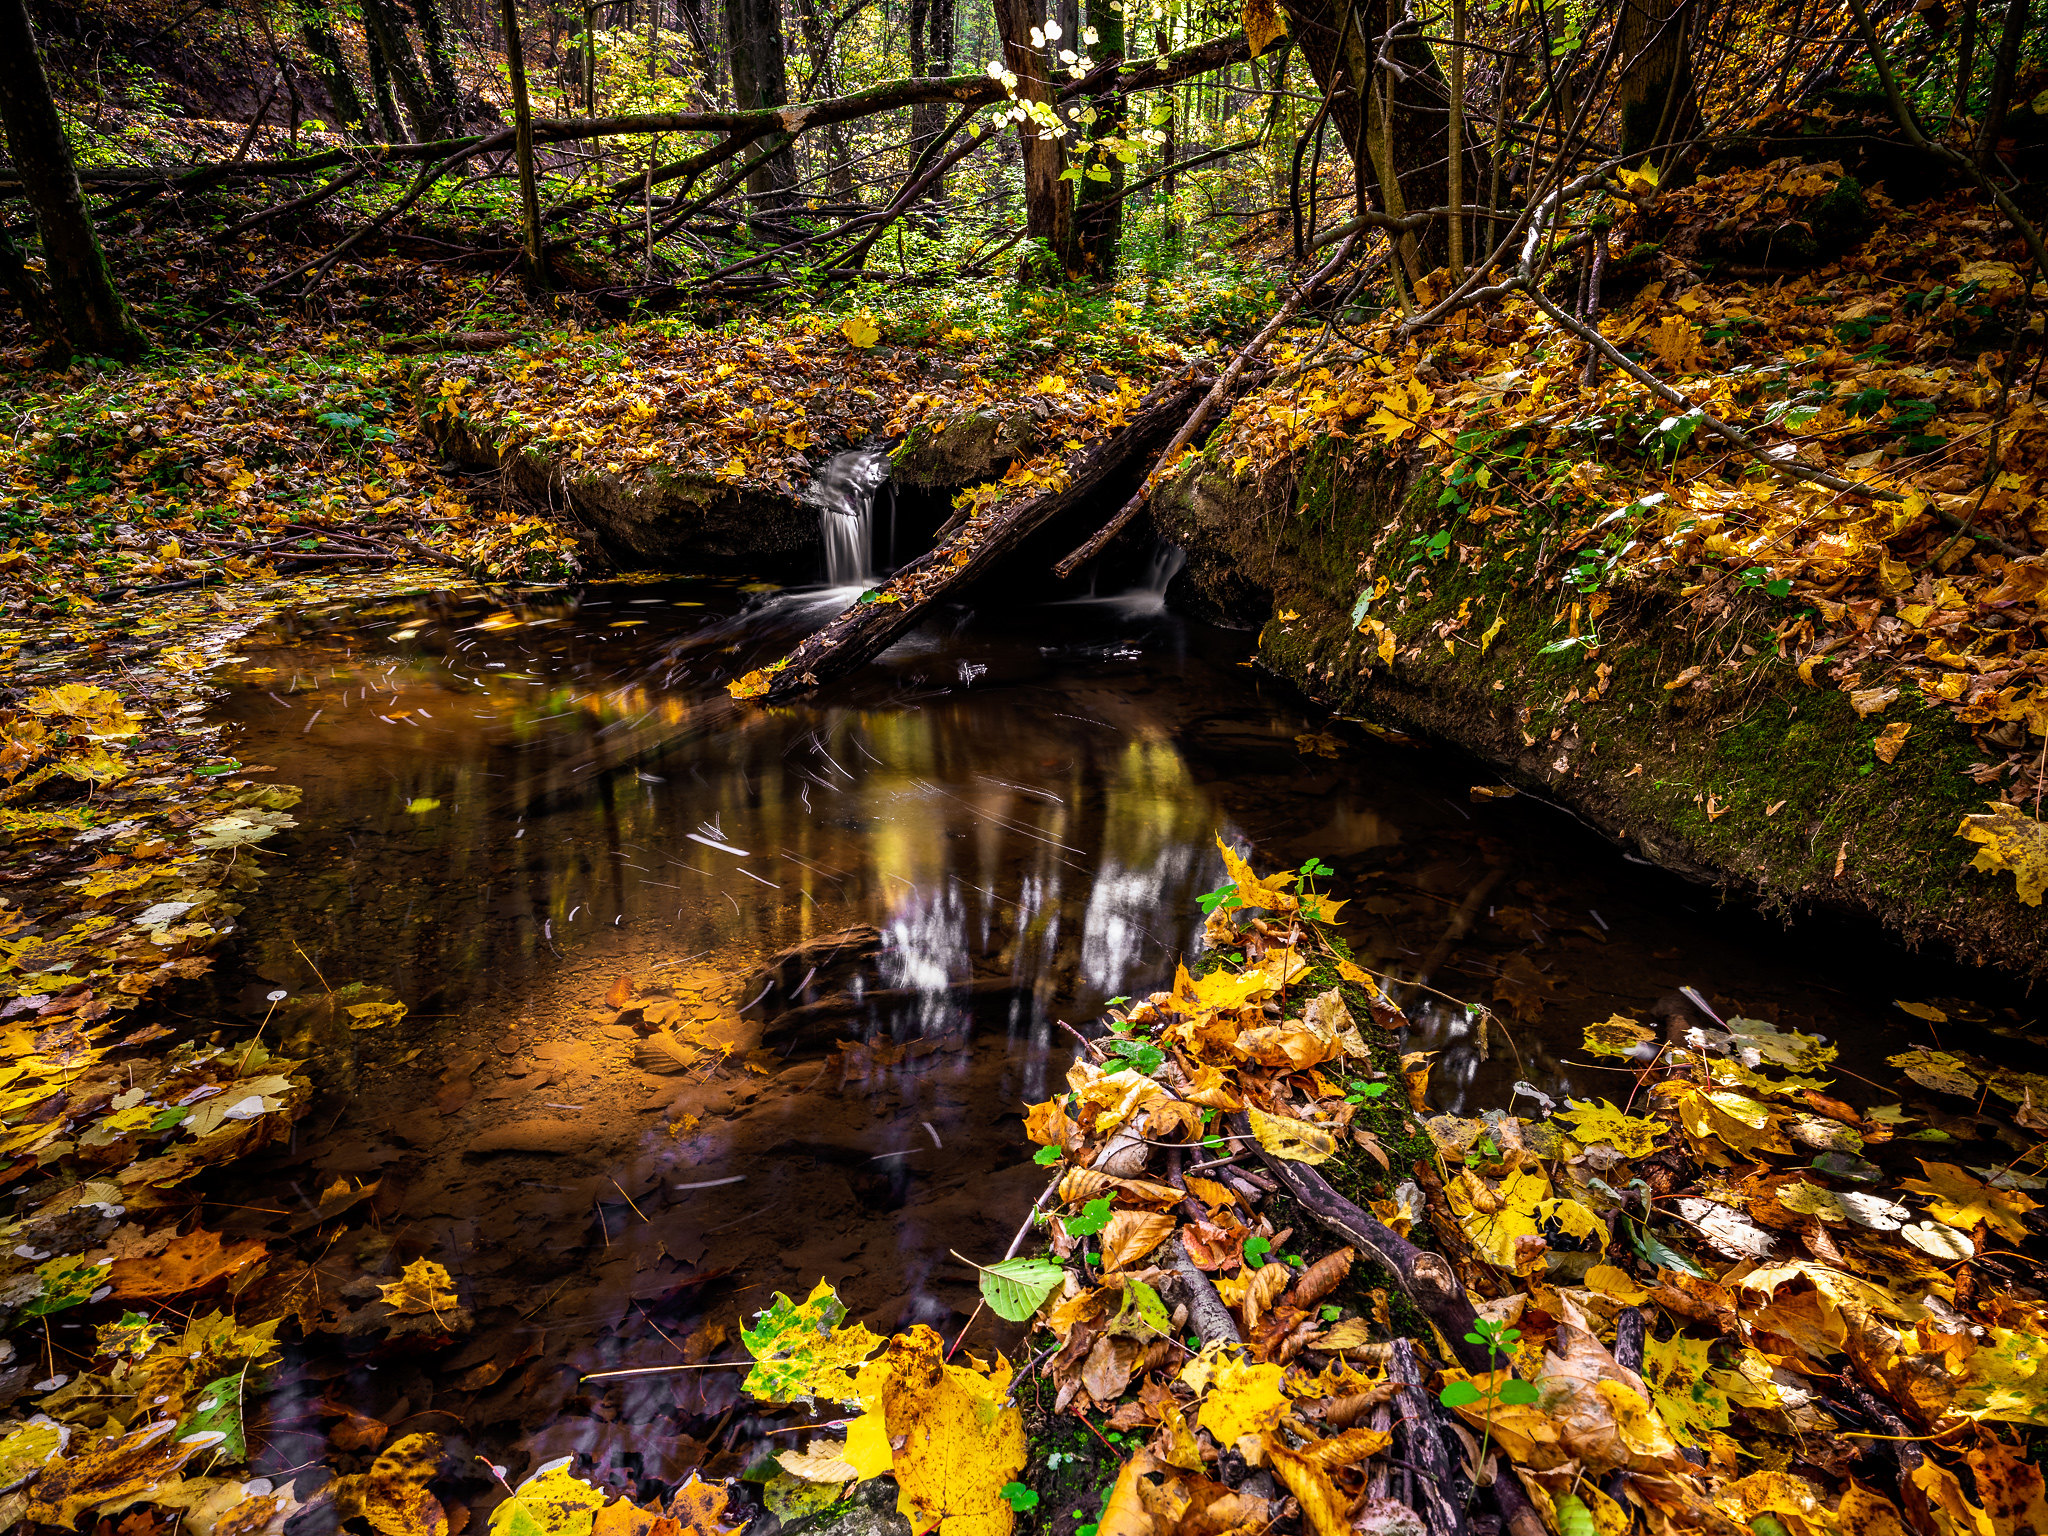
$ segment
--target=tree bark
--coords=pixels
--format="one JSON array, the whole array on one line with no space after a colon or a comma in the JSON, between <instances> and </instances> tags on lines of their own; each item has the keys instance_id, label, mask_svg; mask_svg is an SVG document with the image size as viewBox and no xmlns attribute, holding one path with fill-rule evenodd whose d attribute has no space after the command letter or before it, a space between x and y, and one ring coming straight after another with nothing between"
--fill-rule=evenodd
<instances>
[{"instance_id":1,"label":"tree bark","mask_svg":"<svg viewBox=\"0 0 2048 1536\"><path fill-rule=\"evenodd\" d=\"M373 95L379 121L371 129L373 137L381 136L384 143L398 143L406 140L406 130L392 87L390 67L375 32L365 25L366 50Z\"/></svg>"},{"instance_id":2,"label":"tree bark","mask_svg":"<svg viewBox=\"0 0 2048 1536\"><path fill-rule=\"evenodd\" d=\"M439 107L441 131L447 133L459 131L463 121L460 93L450 58L446 29L436 0L411 0L411 7L420 27L429 80Z\"/></svg>"},{"instance_id":3,"label":"tree bark","mask_svg":"<svg viewBox=\"0 0 2048 1536\"><path fill-rule=\"evenodd\" d=\"M47 360L51 366L66 366L71 359L72 350L62 322L36 274L27 267L24 255L8 233L4 225L0 223L0 285L14 296L30 328L51 343L51 355Z\"/></svg>"},{"instance_id":4,"label":"tree bark","mask_svg":"<svg viewBox=\"0 0 2048 1536\"><path fill-rule=\"evenodd\" d=\"M1064 175L1066 157L1063 140L1034 117L1019 125L1025 181L1026 236L1042 244L1042 260L1026 259L1027 277L1043 280L1075 274L1080 266L1074 226L1074 198ZM994 0L1006 65L1018 77L1017 100L1056 113L1056 97L1049 78L1045 48L1032 45L1031 30L1043 24L1038 0ZM1049 261L1051 271L1041 269Z\"/></svg>"},{"instance_id":5,"label":"tree bark","mask_svg":"<svg viewBox=\"0 0 2048 1536\"><path fill-rule=\"evenodd\" d=\"M1449 90L1435 55L1421 28L1396 0L1282 0L1289 28L1330 104L1330 113L1357 167L1361 196L1369 189L1378 211L1400 218L1412 209L1444 207L1449 197ZM1404 260L1420 271L1442 264L1448 255L1448 228L1435 224L1404 240ZM1477 185L1485 173L1484 158L1468 148L1462 181L1467 186Z\"/></svg>"},{"instance_id":6,"label":"tree bark","mask_svg":"<svg viewBox=\"0 0 2048 1536\"><path fill-rule=\"evenodd\" d=\"M742 111L782 107L788 103L786 64L779 0L726 0L726 17L734 104ZM767 158L749 175L747 184L754 217L786 207L797 179L793 153L785 151Z\"/></svg>"},{"instance_id":7,"label":"tree bark","mask_svg":"<svg viewBox=\"0 0 2048 1536\"><path fill-rule=\"evenodd\" d=\"M17 61L0 70L0 113L11 158L36 219L42 245L50 300L72 345L81 352L123 357L137 354L148 344L117 289L84 200L71 152L29 20L25 0L0 0L0 55Z\"/></svg>"},{"instance_id":8,"label":"tree bark","mask_svg":"<svg viewBox=\"0 0 2048 1536\"><path fill-rule=\"evenodd\" d=\"M1620 144L1623 154L1632 158L1691 135L1698 125L1699 112L1690 62L1691 42L1703 19L1704 0L1622 0L1618 46L1623 63L1616 94L1620 115Z\"/></svg>"},{"instance_id":9,"label":"tree bark","mask_svg":"<svg viewBox=\"0 0 2048 1536\"><path fill-rule=\"evenodd\" d=\"M413 135L423 141L444 136L438 130L438 114L421 76L402 14L396 9L395 0L361 0L365 27L381 51L390 79L410 121Z\"/></svg>"},{"instance_id":10,"label":"tree bark","mask_svg":"<svg viewBox=\"0 0 2048 1536\"><path fill-rule=\"evenodd\" d=\"M832 52L832 41L818 0L797 0L797 12L812 70L810 94L814 96L836 91L838 83ZM833 123L823 127L825 143L827 196L834 203L850 203L855 199L850 163L850 135L846 124ZM917 66L916 51L913 47L913 75L925 73ZM913 123L918 109L913 107Z\"/></svg>"},{"instance_id":11,"label":"tree bark","mask_svg":"<svg viewBox=\"0 0 2048 1536\"><path fill-rule=\"evenodd\" d=\"M1085 160L1077 201L1077 241L1083 266L1095 278L1114 278L1117 269L1122 227L1122 195L1125 179L1124 162L1112 153L1105 157L1098 149ZM1125 133L1129 99L1117 88L1117 76L1110 73L1088 99L1095 116L1088 126L1088 139L1092 147L1110 135ZM1118 0L1090 0L1086 20L1098 36L1089 51L1095 58L1121 63L1124 55L1124 18Z\"/></svg>"},{"instance_id":12,"label":"tree bark","mask_svg":"<svg viewBox=\"0 0 2048 1536\"><path fill-rule=\"evenodd\" d=\"M2008 0L1986 106L1975 150L1975 159L1980 170L1989 171L1996 157L1997 142L2014 86L2021 44L2029 17L2031 0Z\"/></svg>"},{"instance_id":13,"label":"tree bark","mask_svg":"<svg viewBox=\"0 0 2048 1536\"><path fill-rule=\"evenodd\" d=\"M912 75L946 75L952 68L955 44L956 0L911 0L908 28ZM939 102L916 105L911 109L911 134L913 155L921 153L943 129L946 109Z\"/></svg>"},{"instance_id":14,"label":"tree bark","mask_svg":"<svg viewBox=\"0 0 2048 1536\"><path fill-rule=\"evenodd\" d=\"M302 36L309 50L324 66L321 77L326 86L329 98L342 120L337 126L354 138L371 139L377 136L337 38L319 21L307 20L302 27Z\"/></svg>"},{"instance_id":15,"label":"tree bark","mask_svg":"<svg viewBox=\"0 0 2048 1536\"><path fill-rule=\"evenodd\" d=\"M521 199L525 260L528 276L536 285L546 286L548 275L538 199L532 123L516 0L501 0L506 56L512 91L515 122L515 153Z\"/></svg>"}]
</instances>

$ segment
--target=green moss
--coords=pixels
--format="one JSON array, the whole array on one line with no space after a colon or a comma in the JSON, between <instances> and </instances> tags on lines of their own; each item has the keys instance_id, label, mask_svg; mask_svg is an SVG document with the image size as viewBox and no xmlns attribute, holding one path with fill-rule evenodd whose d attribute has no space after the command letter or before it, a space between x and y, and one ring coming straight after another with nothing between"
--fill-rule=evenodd
<instances>
[{"instance_id":1,"label":"green moss","mask_svg":"<svg viewBox=\"0 0 2048 1536\"><path fill-rule=\"evenodd\" d=\"M2019 906L2010 884L1973 872L1956 826L1993 796L1964 772L1984 754L1950 711L1907 690L1882 716L1858 717L1841 691L1803 684L1773 635L1798 609L1796 603L1733 587L1705 614L1669 585L1619 589L1595 626L1581 606L1581 629L1597 628L1599 645L1548 649L1568 634L1570 604L1590 601L1547 569L1539 578L1492 552L1481 532L1438 506L1439 484L1348 443L1326 439L1301 453L1295 483L1237 481L1212 462L1185 470L1156 497L1169 531L1192 546L1190 571L1270 592L1273 609L1300 617L1267 622L1260 635L1260 660L1338 711L1452 741L1499 765L1511 780L1568 804L1656 861L1695 877L1747 887L1767 910L1861 909L1913 942L1938 941L1966 959L1993 961L2023 974L2048 974L2035 912ZM1396 585L1369 610L1396 633L1400 652L1389 668L1351 622L1367 559ZM1479 564L1407 561L1414 540L1444 529L1487 550ZM1872 748L1884 726L1902 719L1913 727L1895 763L1880 763ZM1498 617L1504 625L1486 650L1474 642ZM1693 666L1702 670L1677 688L1666 687Z\"/></svg>"}]
</instances>

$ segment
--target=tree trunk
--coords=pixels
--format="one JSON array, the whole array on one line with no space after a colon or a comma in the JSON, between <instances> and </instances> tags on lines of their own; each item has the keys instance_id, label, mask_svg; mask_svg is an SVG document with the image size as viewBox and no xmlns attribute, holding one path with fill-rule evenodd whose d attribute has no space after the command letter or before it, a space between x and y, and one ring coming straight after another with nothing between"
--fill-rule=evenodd
<instances>
[{"instance_id":1,"label":"tree trunk","mask_svg":"<svg viewBox=\"0 0 2048 1536\"><path fill-rule=\"evenodd\" d=\"M1086 159L1078 192L1077 237L1082 262L1089 274L1100 279L1113 279L1117 271L1122 227L1122 193L1126 176L1122 159L1096 151ZM1115 0L1090 0L1086 20L1098 36L1088 52L1098 61L1113 60L1122 63L1125 45L1123 12ZM1129 99L1116 88L1116 76L1111 76L1102 89L1092 94L1089 105L1096 114L1087 127L1091 145L1125 130Z\"/></svg>"},{"instance_id":2,"label":"tree trunk","mask_svg":"<svg viewBox=\"0 0 2048 1536\"><path fill-rule=\"evenodd\" d=\"M0 112L10 156L40 233L51 302L73 346L81 352L124 357L138 353L148 344L118 291L86 207L70 149L29 20L25 0L0 0L0 54L17 62L0 70Z\"/></svg>"},{"instance_id":3,"label":"tree trunk","mask_svg":"<svg viewBox=\"0 0 2048 1536\"><path fill-rule=\"evenodd\" d=\"M1161 240L1169 246L1177 244L1180 234L1180 223L1174 206L1180 178L1175 168L1178 148L1177 135L1179 115L1179 99L1176 91L1169 89L1164 94L1165 120L1163 125L1161 195L1163 207L1161 226ZM1170 51L1170 35L1163 25L1156 32L1155 53L1163 57Z\"/></svg>"},{"instance_id":4,"label":"tree trunk","mask_svg":"<svg viewBox=\"0 0 2048 1536\"><path fill-rule=\"evenodd\" d=\"M415 141L424 142L440 137L438 113L429 96L413 52L403 15L397 11L394 0L361 0L366 32L373 37L383 56L389 78L403 104Z\"/></svg>"},{"instance_id":5,"label":"tree trunk","mask_svg":"<svg viewBox=\"0 0 2048 1536\"><path fill-rule=\"evenodd\" d=\"M1620 144L1624 156L1636 157L1693 134L1700 118L1690 62L1691 42L1703 18L1703 0L1622 0L1618 45L1623 64L1616 95L1620 113Z\"/></svg>"},{"instance_id":6,"label":"tree trunk","mask_svg":"<svg viewBox=\"0 0 2048 1536\"><path fill-rule=\"evenodd\" d=\"M1995 161L1998 140L2014 85L2021 44L2029 16L2031 0L2008 0L1986 106L1975 151L1978 168L1989 171Z\"/></svg>"},{"instance_id":7,"label":"tree trunk","mask_svg":"<svg viewBox=\"0 0 2048 1536\"><path fill-rule=\"evenodd\" d=\"M411 7L420 27L428 73L445 132L459 132L463 120L459 87L451 64L447 35L436 0L411 0Z\"/></svg>"},{"instance_id":8,"label":"tree trunk","mask_svg":"<svg viewBox=\"0 0 2048 1536\"><path fill-rule=\"evenodd\" d=\"M1378 210L1394 216L1447 204L1449 146L1448 87L1424 32L1395 0L1282 0L1289 28L1330 104L1330 113L1358 169L1361 196L1369 190ZM1403 262L1420 271L1440 265L1448 255L1448 229L1440 222L1403 241ZM1468 148L1464 168L1464 185L1477 185L1485 171L1485 158ZM1340 38L1338 29L1348 13L1349 24ZM1381 65L1381 53L1397 68Z\"/></svg>"},{"instance_id":9,"label":"tree trunk","mask_svg":"<svg viewBox=\"0 0 2048 1536\"><path fill-rule=\"evenodd\" d=\"M1031 44L1031 30L1042 25L1037 0L994 0L1007 68L1018 77L1017 100L1034 108L1034 116L1019 125L1024 170L1027 237L1041 244L1043 254L1039 261L1026 258L1027 277L1039 280L1075 273L1080 265L1074 232L1073 197L1064 175L1066 157L1063 138L1054 135L1046 121L1056 113L1056 97L1048 76L1044 49ZM1050 262L1050 271L1041 268L1041 262Z\"/></svg>"},{"instance_id":10,"label":"tree trunk","mask_svg":"<svg viewBox=\"0 0 2048 1536\"><path fill-rule=\"evenodd\" d=\"M4 225L0 223L0 285L14 296L30 329L43 336L51 343L51 354L46 361L52 366L66 366L71 359L72 351L62 322L37 276L27 267L24 255L8 233Z\"/></svg>"},{"instance_id":11,"label":"tree trunk","mask_svg":"<svg viewBox=\"0 0 2048 1536\"><path fill-rule=\"evenodd\" d=\"M505 50L512 91L515 122L515 150L522 207L523 239L528 276L536 285L546 286L548 276L539 208L529 96L517 11L517 0L502 0L502 13L505 36Z\"/></svg>"},{"instance_id":12,"label":"tree trunk","mask_svg":"<svg viewBox=\"0 0 2048 1536\"><path fill-rule=\"evenodd\" d=\"M373 136L380 134L385 143L402 142L406 136L404 124L392 88L389 65L375 33L366 26L365 37L371 84L379 121L372 128Z\"/></svg>"},{"instance_id":13,"label":"tree trunk","mask_svg":"<svg viewBox=\"0 0 2048 1536\"><path fill-rule=\"evenodd\" d=\"M343 120L337 126L350 135L364 139L374 139L376 135L339 42L329 30L318 22L309 20L302 26L302 36L310 52L325 66L321 73L331 102Z\"/></svg>"},{"instance_id":14,"label":"tree trunk","mask_svg":"<svg viewBox=\"0 0 2048 1536\"><path fill-rule=\"evenodd\" d=\"M788 103L786 65L779 0L725 0L732 86L736 106L741 110L782 107ZM793 154L787 149L763 160L747 177L752 218L781 209L788 204L797 179Z\"/></svg>"}]
</instances>

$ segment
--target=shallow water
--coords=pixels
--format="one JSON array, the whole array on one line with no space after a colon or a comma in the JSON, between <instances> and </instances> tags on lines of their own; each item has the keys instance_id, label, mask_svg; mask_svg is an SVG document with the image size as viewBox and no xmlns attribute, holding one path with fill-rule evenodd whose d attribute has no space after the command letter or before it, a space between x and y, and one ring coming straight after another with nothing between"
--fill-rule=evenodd
<instances>
[{"instance_id":1,"label":"shallow water","mask_svg":"<svg viewBox=\"0 0 2048 1536\"><path fill-rule=\"evenodd\" d=\"M1617 853L1563 811L1526 797L1474 801L1492 776L1468 760L1322 720L1247 664L1251 637L1181 622L1146 601L1071 603L929 626L823 701L773 709L730 705L722 679L777 653L844 600L705 578L598 586L512 608L434 598L304 616L243 644L223 711L242 726L236 752L306 790L299 832L243 919L250 945L225 1005L256 1020L268 994L363 983L391 988L412 1013L320 1058L328 1093L286 1153L233 1179L226 1202L283 1211L349 1180L377 1188L319 1242L322 1304L340 1317L415 1257L445 1264L477 1320L469 1339L432 1355L322 1338L298 1352L266 1422L275 1467L352 1455L329 1437L339 1408L454 1437L517 1474L561 1454L624 1486L740 1466L790 1423L743 1413L729 1369L585 1382L583 1373L730 1357L741 1318L823 1276L878 1330L922 1320L957 1332L974 1306L974 1273L948 1251L986 1262L1001 1254L1045 1180L1021 1133L1021 1108L1057 1086L1074 1051L1066 1029L1116 995L1156 990L1199 938L1198 894L1220 883L1219 832L1267 867L1328 861L1362 962L1403 977L1416 1048L1437 1051L1432 1099L1461 1113L1508 1106L1519 1081L1546 1095L1627 1099L1633 1076L1572 1062L1583 1026L1619 1011L1645 1019L1687 985L1715 1008L1835 1038L1848 1070L1891 1083L1884 1057L1927 1034L1892 1005L1955 983L1863 937L1778 931ZM882 931L881 957L848 984L871 997L850 1015L765 1042L740 1008L766 954L853 923ZM622 977L665 987L684 1028L731 1051L680 1075L649 1072L613 989ZM1500 1022L1482 1030L1459 999L1490 1004Z\"/></svg>"}]
</instances>

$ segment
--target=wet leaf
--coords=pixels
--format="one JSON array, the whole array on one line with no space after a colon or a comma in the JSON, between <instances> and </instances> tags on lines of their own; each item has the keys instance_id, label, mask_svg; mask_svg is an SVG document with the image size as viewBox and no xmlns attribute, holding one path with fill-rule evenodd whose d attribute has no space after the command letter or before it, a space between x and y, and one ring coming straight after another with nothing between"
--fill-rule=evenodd
<instances>
[{"instance_id":1,"label":"wet leaf","mask_svg":"<svg viewBox=\"0 0 2048 1536\"><path fill-rule=\"evenodd\" d=\"M162 1419L98 1443L78 1448L66 1460L50 1463L30 1485L27 1518L66 1528L73 1526L81 1514L95 1506L149 1490L170 1481L202 1447L179 1441L171 1420Z\"/></svg>"},{"instance_id":2,"label":"wet leaf","mask_svg":"<svg viewBox=\"0 0 2048 1536\"><path fill-rule=\"evenodd\" d=\"M564 1464L554 1464L518 1485L491 1513L488 1528L490 1536L591 1536L597 1513L611 1496L570 1473Z\"/></svg>"},{"instance_id":3,"label":"wet leaf","mask_svg":"<svg viewBox=\"0 0 2048 1536\"><path fill-rule=\"evenodd\" d=\"M1255 1137L1264 1150L1283 1159L1311 1164L1323 1163L1336 1155L1339 1148L1337 1138L1328 1130L1296 1119L1268 1114L1254 1106L1248 1106L1246 1111Z\"/></svg>"},{"instance_id":4,"label":"wet leaf","mask_svg":"<svg viewBox=\"0 0 2048 1536\"><path fill-rule=\"evenodd\" d=\"M863 1325L839 1326L847 1313L831 1287L821 1279L801 1305L779 1292L750 1328L741 1330L742 1342L758 1363L742 1383L742 1391L766 1402L818 1397L847 1402L855 1398L853 1371L884 1343Z\"/></svg>"},{"instance_id":5,"label":"wet leaf","mask_svg":"<svg viewBox=\"0 0 2048 1536\"><path fill-rule=\"evenodd\" d=\"M1564 1124L1575 1139L1588 1145L1607 1145L1630 1158L1646 1156L1654 1150L1659 1136L1671 1128L1666 1122L1628 1115L1607 1101L1568 1100L1569 1108L1555 1113L1551 1118Z\"/></svg>"},{"instance_id":6,"label":"wet leaf","mask_svg":"<svg viewBox=\"0 0 2048 1536\"><path fill-rule=\"evenodd\" d=\"M1254 1364L1226 1355L1216 1363L1197 1421L1199 1427L1208 1431L1222 1447L1234 1446L1241 1436L1261 1434L1277 1425L1288 1409L1283 1388L1285 1369L1273 1364Z\"/></svg>"},{"instance_id":7,"label":"wet leaf","mask_svg":"<svg viewBox=\"0 0 2048 1536\"><path fill-rule=\"evenodd\" d=\"M460 1304L450 1275L443 1266L424 1257L406 1266L399 1282L379 1286L380 1298L395 1313L402 1316L432 1315L439 1319L454 1312Z\"/></svg>"},{"instance_id":8,"label":"wet leaf","mask_svg":"<svg viewBox=\"0 0 2048 1536\"><path fill-rule=\"evenodd\" d=\"M1587 1025L1584 1031L1584 1047L1589 1055L1628 1058L1640 1047L1656 1039L1656 1032L1617 1013L1603 1023Z\"/></svg>"},{"instance_id":9,"label":"wet leaf","mask_svg":"<svg viewBox=\"0 0 2048 1536\"><path fill-rule=\"evenodd\" d=\"M1934 1091L1973 1098L1979 1093L1981 1086L1977 1078L1968 1072L1962 1059L1946 1052L1917 1049L1889 1057L1889 1064L1899 1067L1915 1082Z\"/></svg>"},{"instance_id":10,"label":"wet leaf","mask_svg":"<svg viewBox=\"0 0 2048 1536\"><path fill-rule=\"evenodd\" d=\"M1967 1232L1987 1224L2007 1239L2016 1243L2025 1240L2028 1231L2022 1219L2024 1213L2041 1208L2039 1203L2020 1191L1996 1188L1976 1179L1955 1164L1919 1162L1927 1178L1902 1180L1901 1188L1930 1197L1929 1211L1936 1220Z\"/></svg>"},{"instance_id":11,"label":"wet leaf","mask_svg":"<svg viewBox=\"0 0 2048 1536\"><path fill-rule=\"evenodd\" d=\"M446 1512L426 1485L439 1471L443 1456L440 1437L432 1434L414 1434L393 1443L378 1456L368 1472L334 1480L334 1506L338 1517L362 1516L380 1536L449 1536Z\"/></svg>"}]
</instances>

